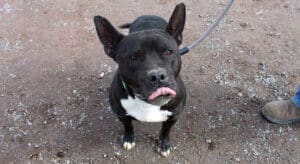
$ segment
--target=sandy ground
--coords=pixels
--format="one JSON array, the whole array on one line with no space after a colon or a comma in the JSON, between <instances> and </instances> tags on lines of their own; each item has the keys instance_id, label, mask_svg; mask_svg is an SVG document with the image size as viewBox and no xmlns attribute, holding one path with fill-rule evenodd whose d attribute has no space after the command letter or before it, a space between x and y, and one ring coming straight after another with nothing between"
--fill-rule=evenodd
<instances>
[{"instance_id":1,"label":"sandy ground","mask_svg":"<svg viewBox=\"0 0 300 164\"><path fill-rule=\"evenodd\" d=\"M165 159L157 154L157 141L160 124L134 122L137 145L132 151L126 151L121 148L122 127L108 105L108 87L117 65L103 53L103 49L96 35L93 23L93 16L100 15L107 17L115 25L130 22L138 16L145 14L154 14L168 19L175 5L182 1L158 0L149 1L127 0L52 0L0 0L0 6L0 155L0 163L16 162L91 163L300 163L300 125L275 125L264 120L260 114L261 107L268 101L288 98L293 95L294 89L300 82L300 57L299 53L300 29L300 1L296 0L237 0L224 20L209 38L183 58L183 66L182 75L188 91L187 105L171 135L175 149L169 158ZM187 18L183 45L190 43L206 30L225 5L226 0L183 0L187 7Z\"/></svg>"}]
</instances>

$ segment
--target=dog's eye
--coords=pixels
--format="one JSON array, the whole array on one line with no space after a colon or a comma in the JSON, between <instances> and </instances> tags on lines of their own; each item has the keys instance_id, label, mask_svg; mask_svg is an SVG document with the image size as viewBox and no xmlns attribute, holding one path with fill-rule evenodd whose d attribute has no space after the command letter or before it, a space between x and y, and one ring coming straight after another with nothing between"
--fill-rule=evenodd
<instances>
[{"instance_id":1,"label":"dog's eye","mask_svg":"<svg viewBox=\"0 0 300 164\"><path fill-rule=\"evenodd\" d=\"M172 50L167 50L164 54L165 56L169 56L172 55L173 51L172 53Z\"/></svg>"}]
</instances>

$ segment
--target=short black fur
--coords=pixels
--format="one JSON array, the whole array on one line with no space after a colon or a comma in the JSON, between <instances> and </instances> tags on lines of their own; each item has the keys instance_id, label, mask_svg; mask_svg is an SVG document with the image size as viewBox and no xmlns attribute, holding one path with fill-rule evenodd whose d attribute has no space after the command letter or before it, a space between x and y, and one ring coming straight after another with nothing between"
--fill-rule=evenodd
<instances>
[{"instance_id":1,"label":"short black fur","mask_svg":"<svg viewBox=\"0 0 300 164\"><path fill-rule=\"evenodd\" d=\"M185 20L185 6L182 2L174 10L169 22L160 17L156 16L146 15L138 17L135 21L119 26L122 28L129 28L129 35L125 36L117 31L106 18L99 16L95 16L94 20L96 29L100 40L104 47L105 53L116 61L119 67L110 86L109 98L112 109L124 126L124 142L134 143L134 133L132 123L133 117L128 115L122 106L120 100L125 99L129 96L133 97L137 96L141 99L149 103L155 103L148 99L149 95L159 87L168 87L176 91L176 96L172 98L168 103L161 106L161 110L167 110L173 113L167 120L162 123L162 128L160 134L161 147L162 152L166 152L171 149L171 143L169 137L171 128L176 122L180 113L183 109L186 101L186 91L182 80L179 74L181 69L181 58L178 50L182 40L182 36ZM152 82L149 78L149 72L154 70L158 72L155 73L163 74L166 80ZM166 56L166 52L171 55ZM122 81L123 81L126 86L123 86Z\"/></svg>"}]
</instances>

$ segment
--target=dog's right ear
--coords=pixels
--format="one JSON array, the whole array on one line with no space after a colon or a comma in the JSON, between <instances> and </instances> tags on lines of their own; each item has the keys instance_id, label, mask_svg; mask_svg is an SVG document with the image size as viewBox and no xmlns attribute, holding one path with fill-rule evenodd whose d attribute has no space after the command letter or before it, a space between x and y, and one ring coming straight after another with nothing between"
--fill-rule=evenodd
<instances>
[{"instance_id":1,"label":"dog's right ear","mask_svg":"<svg viewBox=\"0 0 300 164\"><path fill-rule=\"evenodd\" d=\"M94 22L97 33L100 40L104 47L105 53L112 58L115 59L116 51L118 45L121 40L122 40L123 36L123 35L116 30L106 18L99 16L95 16L94 18Z\"/></svg>"},{"instance_id":2,"label":"dog's right ear","mask_svg":"<svg viewBox=\"0 0 300 164\"><path fill-rule=\"evenodd\" d=\"M182 34L184 27L185 24L186 10L184 3L179 3L175 8L172 14L168 24L166 28L166 31L172 36L173 36L179 46L182 42Z\"/></svg>"}]
</instances>

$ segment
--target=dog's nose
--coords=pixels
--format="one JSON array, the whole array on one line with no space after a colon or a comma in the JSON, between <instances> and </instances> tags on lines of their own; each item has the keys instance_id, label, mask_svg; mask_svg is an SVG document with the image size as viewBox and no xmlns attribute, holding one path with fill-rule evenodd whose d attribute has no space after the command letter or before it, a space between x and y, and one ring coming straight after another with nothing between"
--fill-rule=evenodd
<instances>
[{"instance_id":1,"label":"dog's nose","mask_svg":"<svg viewBox=\"0 0 300 164\"><path fill-rule=\"evenodd\" d=\"M161 83L163 84L167 82L168 80L167 71L164 69L163 69L157 68L159 69L152 70L147 72L147 77L150 82L157 84L157 83Z\"/></svg>"}]
</instances>

